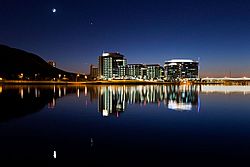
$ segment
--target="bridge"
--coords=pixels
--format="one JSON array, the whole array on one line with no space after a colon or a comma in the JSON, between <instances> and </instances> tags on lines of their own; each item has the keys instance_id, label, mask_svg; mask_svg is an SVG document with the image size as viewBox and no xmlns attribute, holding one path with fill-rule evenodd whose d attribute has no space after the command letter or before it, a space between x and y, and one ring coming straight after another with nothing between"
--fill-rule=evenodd
<instances>
[{"instance_id":1,"label":"bridge","mask_svg":"<svg viewBox=\"0 0 250 167\"><path fill-rule=\"evenodd\" d=\"M227 77L219 78L211 78L205 77L207 78L203 78L200 80L204 83L218 83L229 84L244 85L249 85L250 83L250 78L246 77L236 78Z\"/></svg>"}]
</instances>

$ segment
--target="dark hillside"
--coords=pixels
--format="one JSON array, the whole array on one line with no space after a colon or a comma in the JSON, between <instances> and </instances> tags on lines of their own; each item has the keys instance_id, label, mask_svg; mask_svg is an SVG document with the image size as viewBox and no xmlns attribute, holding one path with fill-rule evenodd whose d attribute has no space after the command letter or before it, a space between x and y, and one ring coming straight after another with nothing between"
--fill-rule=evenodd
<instances>
[{"instance_id":1,"label":"dark hillside","mask_svg":"<svg viewBox=\"0 0 250 167\"><path fill-rule=\"evenodd\" d=\"M51 80L54 78L58 79L60 75L60 79L64 78L68 78L70 80L74 80L76 74L67 72L54 67L50 65L44 60L40 57L34 54L26 52L25 51L14 48L10 48L10 47L4 45L0 45L0 77L1 77L5 79L20 79L20 78L24 80ZM23 74L23 76L20 75Z\"/></svg>"}]
</instances>

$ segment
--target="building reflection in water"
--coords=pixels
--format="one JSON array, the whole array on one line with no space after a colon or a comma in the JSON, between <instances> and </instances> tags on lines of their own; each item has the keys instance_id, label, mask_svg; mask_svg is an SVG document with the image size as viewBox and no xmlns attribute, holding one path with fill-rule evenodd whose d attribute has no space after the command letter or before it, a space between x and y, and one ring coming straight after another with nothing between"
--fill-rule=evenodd
<instances>
[{"instance_id":1,"label":"building reflection in water","mask_svg":"<svg viewBox=\"0 0 250 167\"><path fill-rule=\"evenodd\" d=\"M24 93L24 89L22 88L21 87L19 91L20 93L21 99L23 99Z\"/></svg>"},{"instance_id":2,"label":"building reflection in water","mask_svg":"<svg viewBox=\"0 0 250 167\"><path fill-rule=\"evenodd\" d=\"M250 87L221 86L189 85L118 85L95 85L73 86L53 85L49 86L21 85L13 86L15 85L0 85L0 96L4 105L4 102L12 104L14 99L21 104L18 105L26 104L26 102L32 105L38 104L42 106L48 105L48 109L54 109L56 106L56 100L61 97L72 94L75 94L79 98L83 98L86 108L89 103L96 102L98 103L98 110L104 117L112 115L117 117L126 110L127 106L133 104L137 104L142 107L150 104L156 105L156 107L166 107L171 110L180 111L191 111L200 112L200 100L199 96L200 92L207 94L208 93L224 93L228 94L233 93L242 93L245 95L250 92ZM81 92L84 96L80 97Z\"/></svg>"},{"instance_id":3,"label":"building reflection in water","mask_svg":"<svg viewBox=\"0 0 250 167\"><path fill-rule=\"evenodd\" d=\"M85 86L84 89L84 95L87 96L88 92L87 86Z\"/></svg>"},{"instance_id":4,"label":"building reflection in water","mask_svg":"<svg viewBox=\"0 0 250 167\"><path fill-rule=\"evenodd\" d=\"M56 99L59 98L60 91L60 87L56 86L51 86L45 85L41 86L31 85L0 85L0 104L4 109L0 114L0 122L8 120L13 118L27 115L36 112L40 111L44 106L48 105L48 108L52 109L56 107ZM66 87L64 87L64 90L66 90ZM54 91L55 93L52 92ZM71 93L73 92L72 90Z\"/></svg>"},{"instance_id":5,"label":"building reflection in water","mask_svg":"<svg viewBox=\"0 0 250 167\"><path fill-rule=\"evenodd\" d=\"M77 88L77 96L79 99L80 95L80 90L81 89Z\"/></svg>"},{"instance_id":6,"label":"building reflection in water","mask_svg":"<svg viewBox=\"0 0 250 167\"><path fill-rule=\"evenodd\" d=\"M28 86L27 91L29 95L30 93L30 86Z\"/></svg>"},{"instance_id":7,"label":"building reflection in water","mask_svg":"<svg viewBox=\"0 0 250 167\"><path fill-rule=\"evenodd\" d=\"M250 92L250 86L237 86L233 85L229 86L217 85L202 85L202 92L207 93L221 93L225 94L238 93L243 93L243 95L249 94Z\"/></svg>"},{"instance_id":8,"label":"building reflection in water","mask_svg":"<svg viewBox=\"0 0 250 167\"><path fill-rule=\"evenodd\" d=\"M7 89L17 89L20 99L28 99L32 97L38 99L45 98L48 102L47 104L49 109L54 109L56 106L56 99L74 93L79 99L81 91L85 95L81 98L85 98L85 106L88 107L88 101L92 102L97 100L98 104L98 111L102 113L103 116L113 115L117 117L127 109L127 105L134 104L138 104L141 106L145 106L148 104L155 104L159 107L164 106L172 110L185 111L189 111L194 110L199 111L199 98L200 86L192 85L137 85L132 86L130 85L121 85L117 86L113 85L97 85L93 86L89 85L79 86L64 86L60 85L42 86L30 86L20 85ZM3 86L0 86L0 93L4 92Z\"/></svg>"},{"instance_id":9,"label":"building reflection in water","mask_svg":"<svg viewBox=\"0 0 250 167\"><path fill-rule=\"evenodd\" d=\"M99 112L101 112L103 116L108 116L111 114L115 114L113 115L119 116L119 113L124 111L126 106L126 102L127 102L125 94L126 88L125 86L101 86L101 88L99 92L98 93L98 108Z\"/></svg>"},{"instance_id":10,"label":"building reflection in water","mask_svg":"<svg viewBox=\"0 0 250 167\"><path fill-rule=\"evenodd\" d=\"M48 108L50 109L54 109L56 106L56 100L53 96L52 101L51 100L48 104Z\"/></svg>"},{"instance_id":11,"label":"building reflection in water","mask_svg":"<svg viewBox=\"0 0 250 167\"><path fill-rule=\"evenodd\" d=\"M200 86L192 85L167 85L169 86L161 85L138 85L136 86L100 86L100 90L98 93L98 108L99 112L101 112L103 116L107 116L112 115L119 116L120 113L125 111L127 104L140 104L144 106L148 104L156 103L159 108L162 104L173 110L184 111L189 111L194 110L199 112L200 105L199 96Z\"/></svg>"},{"instance_id":12,"label":"building reflection in water","mask_svg":"<svg viewBox=\"0 0 250 167\"><path fill-rule=\"evenodd\" d=\"M64 92L63 95L66 96L66 87L63 88L64 91L62 92Z\"/></svg>"},{"instance_id":13,"label":"building reflection in water","mask_svg":"<svg viewBox=\"0 0 250 167\"><path fill-rule=\"evenodd\" d=\"M190 111L194 108L192 107L196 107L196 111L199 112L200 108L200 104L199 97L200 86L194 85L182 85L180 86L176 85L174 86L172 85L167 87L167 92L163 92L168 96L165 99L169 109L171 109L181 111Z\"/></svg>"},{"instance_id":14,"label":"building reflection in water","mask_svg":"<svg viewBox=\"0 0 250 167\"><path fill-rule=\"evenodd\" d=\"M59 87L58 90L58 96L61 97L61 87Z\"/></svg>"}]
</instances>

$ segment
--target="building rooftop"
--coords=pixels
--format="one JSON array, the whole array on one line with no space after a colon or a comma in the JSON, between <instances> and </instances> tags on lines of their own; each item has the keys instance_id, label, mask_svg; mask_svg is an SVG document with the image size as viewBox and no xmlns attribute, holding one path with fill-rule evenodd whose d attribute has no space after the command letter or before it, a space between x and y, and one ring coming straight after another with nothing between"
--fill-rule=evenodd
<instances>
[{"instance_id":1,"label":"building rooftop","mask_svg":"<svg viewBox=\"0 0 250 167\"><path fill-rule=\"evenodd\" d=\"M117 57L122 57L120 56L124 57L124 55L123 55L118 52L103 52L102 55L104 57L108 56Z\"/></svg>"},{"instance_id":2,"label":"building rooftop","mask_svg":"<svg viewBox=\"0 0 250 167\"><path fill-rule=\"evenodd\" d=\"M158 64L144 64L147 66L161 66Z\"/></svg>"},{"instance_id":3,"label":"building rooftop","mask_svg":"<svg viewBox=\"0 0 250 167\"><path fill-rule=\"evenodd\" d=\"M164 62L173 63L177 63L188 62L192 63L190 62L198 62L193 60L187 59L171 59L173 60L166 61Z\"/></svg>"}]
</instances>

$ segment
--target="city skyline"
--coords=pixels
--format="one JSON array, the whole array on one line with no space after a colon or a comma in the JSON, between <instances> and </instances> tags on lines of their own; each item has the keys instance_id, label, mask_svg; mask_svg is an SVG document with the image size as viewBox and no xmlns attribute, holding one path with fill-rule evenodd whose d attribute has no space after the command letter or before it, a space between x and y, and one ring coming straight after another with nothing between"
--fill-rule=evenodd
<instances>
[{"instance_id":1,"label":"city skyline","mask_svg":"<svg viewBox=\"0 0 250 167\"><path fill-rule=\"evenodd\" d=\"M14 0L15 1L2 1L0 8L0 18L4 24L0 28L0 43L31 52L37 54L47 61L54 60L59 68L69 71L81 73L89 73L89 64L98 65L98 57L103 51L110 52L119 52L126 56L128 60L128 64L140 63L147 64L159 64L163 66L165 61L177 58L189 59L196 60L200 57L200 73L201 77L222 77L226 76L237 77L250 76L250 50L248 49L249 41L250 13L249 9L250 5L249 1L224 0L216 1L198 1L192 0L186 1L182 0L172 1L151 1L135 2L130 0L117 2L112 0L100 1L96 0L92 1L66 1L51 0L41 1L27 0L25 4L22 2Z\"/></svg>"}]
</instances>

